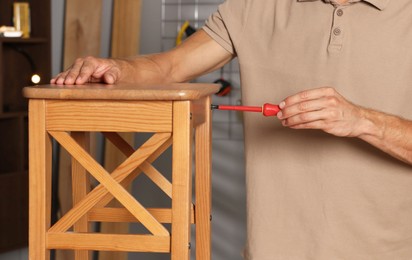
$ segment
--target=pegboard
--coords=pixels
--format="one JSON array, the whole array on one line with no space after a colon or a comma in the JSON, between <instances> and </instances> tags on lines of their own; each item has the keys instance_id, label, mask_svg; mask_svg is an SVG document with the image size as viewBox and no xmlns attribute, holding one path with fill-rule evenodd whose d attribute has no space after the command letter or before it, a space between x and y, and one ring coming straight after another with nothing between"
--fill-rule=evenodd
<instances>
[{"instance_id":1,"label":"pegboard","mask_svg":"<svg viewBox=\"0 0 412 260\"><path fill-rule=\"evenodd\" d=\"M200 29L211 14L215 12L220 4L225 0L162 0L162 19L161 28L162 51L166 51L175 47L176 43L176 38L183 24L188 20L194 29ZM233 61L224 66L224 68L194 80L194 82L211 83L218 79L223 78L231 83L232 87L232 91L227 96L221 97L215 96L212 101L217 104L225 104L238 105L241 103L240 80L239 66L236 58ZM241 112L225 111L213 111L213 139L234 140L243 140L243 135L242 116Z\"/></svg>"}]
</instances>

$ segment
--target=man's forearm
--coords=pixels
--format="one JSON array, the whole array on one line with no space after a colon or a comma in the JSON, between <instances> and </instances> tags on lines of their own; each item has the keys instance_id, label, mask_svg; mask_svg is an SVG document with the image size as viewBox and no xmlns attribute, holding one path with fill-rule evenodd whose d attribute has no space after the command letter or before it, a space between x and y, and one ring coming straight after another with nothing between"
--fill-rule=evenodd
<instances>
[{"instance_id":1,"label":"man's forearm","mask_svg":"<svg viewBox=\"0 0 412 260\"><path fill-rule=\"evenodd\" d=\"M412 164L412 122L408 120L399 117L368 109L362 109L363 118L362 123L362 133L358 137L390 155L409 164Z\"/></svg>"},{"instance_id":2,"label":"man's forearm","mask_svg":"<svg viewBox=\"0 0 412 260\"><path fill-rule=\"evenodd\" d=\"M127 72L123 81L139 82L146 83L166 83L187 82L199 76L215 70L219 68L231 60L235 56L223 48L201 29L180 45L169 51L161 53L138 57L128 60L131 65L121 70L133 70Z\"/></svg>"},{"instance_id":3,"label":"man's forearm","mask_svg":"<svg viewBox=\"0 0 412 260\"><path fill-rule=\"evenodd\" d=\"M169 64L168 60L161 57L162 54L150 54L152 55L138 56L133 58L122 60L116 60L120 68L121 74L119 82L146 83L174 83L179 82L178 79L174 79L172 75L172 64Z\"/></svg>"},{"instance_id":4,"label":"man's forearm","mask_svg":"<svg viewBox=\"0 0 412 260\"><path fill-rule=\"evenodd\" d=\"M234 55L226 50L215 41L202 30L199 30L176 48L166 52L144 56L139 56L127 59L102 59L91 57L81 58L77 59L71 67L55 76L50 82L53 84L84 84L88 82L97 82L111 84L122 82L127 82L151 84L162 83L187 82L199 76L217 69L224 65L232 59Z\"/></svg>"}]
</instances>

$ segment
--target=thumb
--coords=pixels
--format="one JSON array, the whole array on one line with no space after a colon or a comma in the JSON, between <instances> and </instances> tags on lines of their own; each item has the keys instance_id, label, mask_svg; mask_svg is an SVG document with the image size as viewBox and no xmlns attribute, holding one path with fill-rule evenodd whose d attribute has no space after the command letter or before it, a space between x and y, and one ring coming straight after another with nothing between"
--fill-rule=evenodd
<instances>
[{"instance_id":1,"label":"thumb","mask_svg":"<svg viewBox=\"0 0 412 260\"><path fill-rule=\"evenodd\" d=\"M103 76L103 82L109 84L115 84L117 80L117 78L114 74L110 72L106 72Z\"/></svg>"}]
</instances>

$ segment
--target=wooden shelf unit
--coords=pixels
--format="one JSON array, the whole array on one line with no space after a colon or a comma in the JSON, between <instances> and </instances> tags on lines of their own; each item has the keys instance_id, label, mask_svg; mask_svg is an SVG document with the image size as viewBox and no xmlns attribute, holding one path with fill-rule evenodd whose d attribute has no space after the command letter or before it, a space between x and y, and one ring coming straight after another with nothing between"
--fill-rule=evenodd
<instances>
[{"instance_id":1,"label":"wooden shelf unit","mask_svg":"<svg viewBox=\"0 0 412 260\"><path fill-rule=\"evenodd\" d=\"M31 74L36 73L41 76L41 84L47 83L51 76L51 0L26 1L6 0L0 0L0 25L13 26L13 2L30 2L31 32L30 38L0 38L0 159L0 252L8 251L14 249L27 246L28 239L28 146L27 130L28 126L27 112L28 102L22 95L22 88L30 84ZM25 57L30 56L33 64Z\"/></svg>"}]
</instances>

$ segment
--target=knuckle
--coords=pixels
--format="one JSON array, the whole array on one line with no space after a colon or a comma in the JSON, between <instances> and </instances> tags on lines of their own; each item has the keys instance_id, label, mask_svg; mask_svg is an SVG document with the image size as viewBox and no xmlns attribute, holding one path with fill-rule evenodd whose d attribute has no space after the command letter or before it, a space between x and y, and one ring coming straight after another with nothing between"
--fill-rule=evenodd
<instances>
[{"instance_id":1,"label":"knuckle","mask_svg":"<svg viewBox=\"0 0 412 260\"><path fill-rule=\"evenodd\" d=\"M93 64L95 62L96 58L92 56L87 56L83 58L83 62L85 63L89 63Z\"/></svg>"},{"instance_id":2,"label":"knuckle","mask_svg":"<svg viewBox=\"0 0 412 260\"><path fill-rule=\"evenodd\" d=\"M327 101L330 106L336 106L339 102L337 97L333 96L329 96L328 98L327 96Z\"/></svg>"},{"instance_id":3,"label":"knuckle","mask_svg":"<svg viewBox=\"0 0 412 260\"><path fill-rule=\"evenodd\" d=\"M68 78L72 78L76 77L77 73L73 72L74 71L69 71L66 75L65 77Z\"/></svg>"},{"instance_id":4,"label":"knuckle","mask_svg":"<svg viewBox=\"0 0 412 260\"><path fill-rule=\"evenodd\" d=\"M302 102L298 104L298 110L301 111L306 111L308 107L307 103L306 102Z\"/></svg>"},{"instance_id":5,"label":"knuckle","mask_svg":"<svg viewBox=\"0 0 412 260\"><path fill-rule=\"evenodd\" d=\"M331 114L329 114L331 118L336 118L340 117L340 113L338 111L334 110L333 110L329 112Z\"/></svg>"},{"instance_id":6,"label":"knuckle","mask_svg":"<svg viewBox=\"0 0 412 260\"><path fill-rule=\"evenodd\" d=\"M85 58L76 58L75 63L79 64L77 63L83 63L84 59Z\"/></svg>"},{"instance_id":7,"label":"knuckle","mask_svg":"<svg viewBox=\"0 0 412 260\"><path fill-rule=\"evenodd\" d=\"M336 94L336 90L332 87L325 87L324 90L327 95L334 96Z\"/></svg>"},{"instance_id":8,"label":"knuckle","mask_svg":"<svg viewBox=\"0 0 412 260\"><path fill-rule=\"evenodd\" d=\"M309 98L309 92L308 91L304 91L300 93L299 92L299 96L301 99L305 99Z\"/></svg>"},{"instance_id":9,"label":"knuckle","mask_svg":"<svg viewBox=\"0 0 412 260\"><path fill-rule=\"evenodd\" d=\"M306 114L300 114L299 116L299 120L304 122L308 121L308 115Z\"/></svg>"},{"instance_id":10,"label":"knuckle","mask_svg":"<svg viewBox=\"0 0 412 260\"><path fill-rule=\"evenodd\" d=\"M57 76L57 78L66 78L69 72L70 71L66 71L59 73Z\"/></svg>"},{"instance_id":11,"label":"knuckle","mask_svg":"<svg viewBox=\"0 0 412 260\"><path fill-rule=\"evenodd\" d=\"M84 60L94 60L94 57L89 55L87 56L86 57L85 55Z\"/></svg>"}]
</instances>

